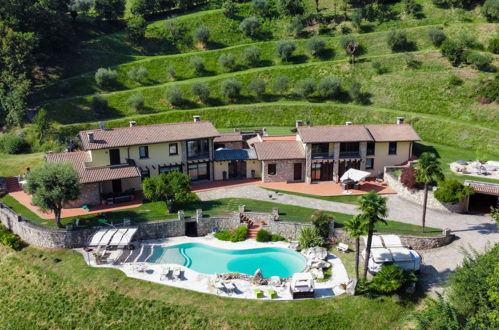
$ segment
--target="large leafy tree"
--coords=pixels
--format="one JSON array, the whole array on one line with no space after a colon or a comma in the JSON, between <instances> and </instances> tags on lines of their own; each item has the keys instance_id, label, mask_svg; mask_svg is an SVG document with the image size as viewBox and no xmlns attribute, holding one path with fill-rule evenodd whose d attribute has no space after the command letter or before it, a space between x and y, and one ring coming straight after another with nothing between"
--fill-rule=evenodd
<instances>
[{"instance_id":1,"label":"large leafy tree","mask_svg":"<svg viewBox=\"0 0 499 330\"><path fill-rule=\"evenodd\" d=\"M367 224L361 216L357 215L350 219L345 222L344 225L347 231L350 238L355 239L355 267L356 279L359 280L359 272L360 238L361 236L366 235L367 231Z\"/></svg>"},{"instance_id":2,"label":"large leafy tree","mask_svg":"<svg viewBox=\"0 0 499 330\"><path fill-rule=\"evenodd\" d=\"M94 8L98 16L102 17L109 20L117 20L123 17L125 10L125 0L95 0Z\"/></svg>"},{"instance_id":3,"label":"large leafy tree","mask_svg":"<svg viewBox=\"0 0 499 330\"><path fill-rule=\"evenodd\" d=\"M358 209L362 212L356 216L360 219L358 220L366 223L367 235L367 240L365 257L364 264L363 278L366 279L367 275L368 266L371 250L372 241L372 237L374 232L375 225L379 223L387 223L384 219L387 213L386 198L379 195L374 191L373 191L361 196L359 199L359 205Z\"/></svg>"},{"instance_id":4,"label":"large leafy tree","mask_svg":"<svg viewBox=\"0 0 499 330\"><path fill-rule=\"evenodd\" d=\"M434 153L425 152L421 154L419 161L415 164L416 174L416 181L424 183L424 198L423 202L422 225L422 229L424 233L425 226L427 203L428 191L430 183L439 180L445 179L440 166L440 161Z\"/></svg>"},{"instance_id":5,"label":"large leafy tree","mask_svg":"<svg viewBox=\"0 0 499 330\"><path fill-rule=\"evenodd\" d=\"M65 203L77 199L81 189L78 174L70 163L51 163L47 162L42 165L35 168L28 174L26 188L28 193L32 195L32 201L33 205L37 206L43 211L52 211L55 216L56 223L59 228L63 228L61 221L61 212Z\"/></svg>"},{"instance_id":6,"label":"large leafy tree","mask_svg":"<svg viewBox=\"0 0 499 330\"><path fill-rule=\"evenodd\" d=\"M146 198L153 201L162 201L166 203L169 212L171 213L175 202L180 203L188 201L191 195L191 182L189 176L178 171L173 171L166 174L163 173L156 177L146 178L143 183L143 193Z\"/></svg>"}]
</instances>

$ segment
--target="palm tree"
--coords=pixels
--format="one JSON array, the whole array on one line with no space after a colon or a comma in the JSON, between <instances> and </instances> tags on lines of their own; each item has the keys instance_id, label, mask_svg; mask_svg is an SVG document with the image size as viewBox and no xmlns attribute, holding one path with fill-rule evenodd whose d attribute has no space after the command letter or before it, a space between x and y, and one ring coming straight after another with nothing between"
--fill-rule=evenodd
<instances>
[{"instance_id":1,"label":"palm tree","mask_svg":"<svg viewBox=\"0 0 499 330\"><path fill-rule=\"evenodd\" d=\"M366 251L364 263L364 268L363 277L365 280L367 276L368 264L371 250L372 238L374 231L375 225L380 222L386 224L386 221L383 219L386 215L387 211L386 202L386 198L381 196L377 195L374 190L362 196L359 199L359 205L358 209L362 212L358 216L362 221L366 223L368 237L367 238Z\"/></svg>"},{"instance_id":2,"label":"palm tree","mask_svg":"<svg viewBox=\"0 0 499 330\"><path fill-rule=\"evenodd\" d=\"M355 239L355 254L356 252L355 261L355 267L356 279L359 280L359 266L360 244L360 237L366 234L367 230L366 223L361 216L357 215L347 221L343 224L348 232L348 236L353 239Z\"/></svg>"},{"instance_id":3,"label":"palm tree","mask_svg":"<svg viewBox=\"0 0 499 330\"><path fill-rule=\"evenodd\" d=\"M423 206L422 223L422 227L423 233L425 228L425 222L427 205L428 189L430 183L436 180L443 180L444 176L441 169L440 165L440 161L434 153L425 152L421 154L419 161L415 164L416 174L416 182L424 182L424 195Z\"/></svg>"}]
</instances>

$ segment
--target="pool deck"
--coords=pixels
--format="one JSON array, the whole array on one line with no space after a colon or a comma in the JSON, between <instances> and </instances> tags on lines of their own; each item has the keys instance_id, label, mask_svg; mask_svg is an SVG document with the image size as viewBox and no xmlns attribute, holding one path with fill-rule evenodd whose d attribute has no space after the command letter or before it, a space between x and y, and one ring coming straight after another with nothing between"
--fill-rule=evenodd
<instances>
[{"instance_id":1,"label":"pool deck","mask_svg":"<svg viewBox=\"0 0 499 330\"><path fill-rule=\"evenodd\" d=\"M147 270L143 272L137 271L137 262L116 265L110 264L96 265L95 259L91 253L84 252L81 248L76 250L83 254L86 263L93 267L110 268L118 269L125 273L128 277L184 289L227 297L243 299L255 299L253 292L254 289L261 289L265 297L257 300L271 300L267 295L267 290L271 289L275 290L278 297L272 300L293 300L289 291L289 282L282 286L260 285L256 285L244 280L232 280L224 282L232 282L237 289L235 293L229 294L218 291L215 286L217 279L216 275L199 273L188 268L173 264L169 265L149 263L140 263L146 265ZM235 250L270 247L288 248L290 243L284 242L277 242L261 243L251 239L241 242L234 243L219 240L210 236L200 237L187 237L183 236L157 240L141 241L142 246L161 246L165 247L185 243L201 243L215 247ZM331 263L333 268L332 272L333 276L327 281L321 282L315 281L315 293L316 298L322 298L336 296L333 292L333 287L337 287L341 284L347 283L349 280L345 267L339 258L334 255L330 254L327 261ZM162 269L168 266L184 270L184 275L181 280L173 281L169 280L163 281L160 280ZM118 257L116 253L109 258ZM336 295L343 293L336 291Z\"/></svg>"}]
</instances>

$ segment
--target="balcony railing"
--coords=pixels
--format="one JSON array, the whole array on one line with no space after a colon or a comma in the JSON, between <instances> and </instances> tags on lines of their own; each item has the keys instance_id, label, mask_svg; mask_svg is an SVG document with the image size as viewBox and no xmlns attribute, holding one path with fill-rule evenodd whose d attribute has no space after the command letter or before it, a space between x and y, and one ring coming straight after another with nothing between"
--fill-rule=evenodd
<instances>
[{"instance_id":1,"label":"balcony railing","mask_svg":"<svg viewBox=\"0 0 499 330\"><path fill-rule=\"evenodd\" d=\"M192 160L207 159L209 158L209 152L205 152L207 153L202 153L190 156L187 157L188 160Z\"/></svg>"},{"instance_id":2,"label":"balcony railing","mask_svg":"<svg viewBox=\"0 0 499 330\"><path fill-rule=\"evenodd\" d=\"M312 153L311 158L314 159L333 159L334 157L334 155L329 155L329 153Z\"/></svg>"},{"instance_id":3,"label":"balcony railing","mask_svg":"<svg viewBox=\"0 0 499 330\"><path fill-rule=\"evenodd\" d=\"M342 158L361 158L359 152L340 152L339 157Z\"/></svg>"}]
</instances>

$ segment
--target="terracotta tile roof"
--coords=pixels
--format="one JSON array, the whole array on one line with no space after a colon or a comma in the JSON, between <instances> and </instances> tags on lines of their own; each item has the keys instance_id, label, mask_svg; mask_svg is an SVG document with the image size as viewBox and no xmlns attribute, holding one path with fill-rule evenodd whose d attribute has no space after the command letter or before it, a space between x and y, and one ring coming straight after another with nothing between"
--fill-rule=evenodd
<instances>
[{"instance_id":1,"label":"terracotta tile roof","mask_svg":"<svg viewBox=\"0 0 499 330\"><path fill-rule=\"evenodd\" d=\"M365 126L369 131L373 137L376 142L405 141L419 141L421 140L419 136L410 124L371 124Z\"/></svg>"},{"instance_id":2,"label":"terracotta tile roof","mask_svg":"<svg viewBox=\"0 0 499 330\"><path fill-rule=\"evenodd\" d=\"M79 175L81 184L100 182L118 179L123 179L127 178L140 177L140 174L135 166L125 165L95 167L85 168L85 162L91 161L89 153L86 151L75 151L77 152L53 153L46 155L46 160L50 162L67 162L71 163Z\"/></svg>"},{"instance_id":3,"label":"terracotta tile roof","mask_svg":"<svg viewBox=\"0 0 499 330\"><path fill-rule=\"evenodd\" d=\"M220 133L220 136L219 136L214 139L214 143L229 142L239 142L243 141L243 137L240 132L228 132L226 133Z\"/></svg>"},{"instance_id":4,"label":"terracotta tile roof","mask_svg":"<svg viewBox=\"0 0 499 330\"><path fill-rule=\"evenodd\" d=\"M303 142L308 143L344 142L354 142L373 141L373 139L363 125L333 125L329 126L300 126L297 130Z\"/></svg>"},{"instance_id":5,"label":"terracotta tile roof","mask_svg":"<svg viewBox=\"0 0 499 330\"><path fill-rule=\"evenodd\" d=\"M482 182L469 180L465 180L464 185L473 187L475 191L475 192L480 193L499 196L499 184Z\"/></svg>"},{"instance_id":6,"label":"terracotta tile roof","mask_svg":"<svg viewBox=\"0 0 499 330\"><path fill-rule=\"evenodd\" d=\"M265 142L255 143L254 146L259 160L273 160L296 159L305 159L305 151L301 142L295 141L269 141Z\"/></svg>"},{"instance_id":7,"label":"terracotta tile roof","mask_svg":"<svg viewBox=\"0 0 499 330\"><path fill-rule=\"evenodd\" d=\"M410 124L371 124L367 125L341 125L319 126L302 126L297 129L298 133L301 137L303 142L308 143L343 142L353 142L374 141L378 142L403 141L417 141L421 140L418 135Z\"/></svg>"},{"instance_id":8,"label":"terracotta tile roof","mask_svg":"<svg viewBox=\"0 0 499 330\"><path fill-rule=\"evenodd\" d=\"M136 145L151 144L205 138L221 136L210 121L202 121L194 122L190 122L168 123L152 125L128 127L105 129L100 129L81 131L79 134L84 149L89 150L112 148ZM88 133L94 133L94 143L89 143Z\"/></svg>"},{"instance_id":9,"label":"terracotta tile roof","mask_svg":"<svg viewBox=\"0 0 499 330\"><path fill-rule=\"evenodd\" d=\"M263 141L296 141L296 135L282 135L278 136L264 136L262 137Z\"/></svg>"}]
</instances>

